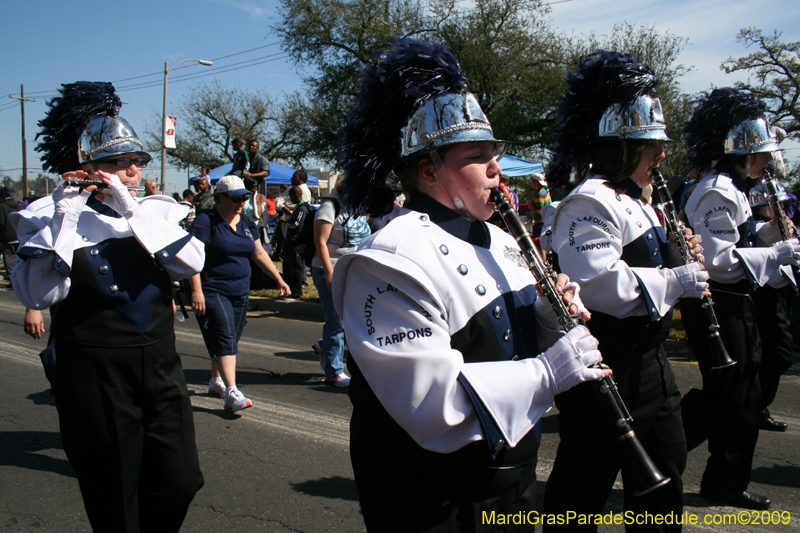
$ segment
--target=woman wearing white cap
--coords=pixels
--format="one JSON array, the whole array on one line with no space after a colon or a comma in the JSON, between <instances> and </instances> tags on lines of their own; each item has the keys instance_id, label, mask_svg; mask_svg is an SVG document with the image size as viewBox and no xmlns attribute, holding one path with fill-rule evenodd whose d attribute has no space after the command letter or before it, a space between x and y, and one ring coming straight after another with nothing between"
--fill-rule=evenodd
<instances>
[{"instance_id":1,"label":"woman wearing white cap","mask_svg":"<svg viewBox=\"0 0 800 533\"><path fill-rule=\"evenodd\" d=\"M256 224L242 209L253 194L245 186L241 178L229 174L218 181L214 194L215 203L212 209L198 213L188 230L190 234L206 244L206 260L202 272L191 278L192 304L207 348L212 361L211 368L212 376L209 386L209 394L225 398L224 410L237 411L252 406L252 402L241 393L236 384L236 356L238 352L238 342L242 335L248 306L251 274L251 261L277 281L282 296L291 292L260 243L260 237Z\"/></svg>"}]
</instances>

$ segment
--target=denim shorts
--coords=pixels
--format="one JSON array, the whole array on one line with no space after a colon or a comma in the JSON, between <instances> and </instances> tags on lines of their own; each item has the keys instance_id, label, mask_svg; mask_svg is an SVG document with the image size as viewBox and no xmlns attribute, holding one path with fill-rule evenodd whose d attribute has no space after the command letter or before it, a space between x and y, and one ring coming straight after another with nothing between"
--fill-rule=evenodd
<instances>
[{"instance_id":1,"label":"denim shorts","mask_svg":"<svg viewBox=\"0 0 800 533\"><path fill-rule=\"evenodd\" d=\"M249 299L247 294L237 297L231 297L215 292L205 292L205 314L197 317L206 347L210 356L215 359L221 356L238 354L238 342L241 337L246 321L246 315Z\"/></svg>"}]
</instances>

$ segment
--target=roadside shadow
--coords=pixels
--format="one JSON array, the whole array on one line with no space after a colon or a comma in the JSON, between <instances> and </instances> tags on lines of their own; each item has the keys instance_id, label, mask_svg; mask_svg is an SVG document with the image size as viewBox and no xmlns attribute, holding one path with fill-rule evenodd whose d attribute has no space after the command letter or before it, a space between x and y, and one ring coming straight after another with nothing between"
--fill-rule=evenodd
<instances>
[{"instance_id":1,"label":"roadside shadow","mask_svg":"<svg viewBox=\"0 0 800 533\"><path fill-rule=\"evenodd\" d=\"M29 394L26 398L33 401L34 405L50 405L55 407L55 399L50 388L40 392L34 393Z\"/></svg>"},{"instance_id":2,"label":"roadside shadow","mask_svg":"<svg viewBox=\"0 0 800 533\"><path fill-rule=\"evenodd\" d=\"M800 466L792 465L775 465L768 467L759 467L752 470L751 477L751 481L766 485L796 488L800 488Z\"/></svg>"},{"instance_id":3,"label":"roadside shadow","mask_svg":"<svg viewBox=\"0 0 800 533\"><path fill-rule=\"evenodd\" d=\"M334 499L353 501L358 501L358 496L356 486L354 479L346 478L339 476L332 476L314 480L310 480L299 483L290 483L291 487L297 492L313 496L317 496Z\"/></svg>"},{"instance_id":4,"label":"roadside shadow","mask_svg":"<svg viewBox=\"0 0 800 533\"><path fill-rule=\"evenodd\" d=\"M0 436L0 465L7 466L12 466L45 472L50 472L69 477L77 477L68 460L49 456L38 452L49 450L63 450L62 440L59 432L33 431L1 431Z\"/></svg>"}]
</instances>

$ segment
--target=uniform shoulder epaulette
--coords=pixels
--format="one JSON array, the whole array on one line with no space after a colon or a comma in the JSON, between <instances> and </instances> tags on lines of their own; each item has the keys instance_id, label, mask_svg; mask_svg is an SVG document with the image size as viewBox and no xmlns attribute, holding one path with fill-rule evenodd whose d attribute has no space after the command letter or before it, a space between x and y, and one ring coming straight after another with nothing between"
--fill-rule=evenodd
<instances>
[{"instance_id":1,"label":"uniform shoulder epaulette","mask_svg":"<svg viewBox=\"0 0 800 533\"><path fill-rule=\"evenodd\" d=\"M411 234L424 227L429 227L433 225L428 215L418 212L405 209L380 231L372 236L362 244L362 247L384 250L393 253L395 253L401 242Z\"/></svg>"}]
</instances>

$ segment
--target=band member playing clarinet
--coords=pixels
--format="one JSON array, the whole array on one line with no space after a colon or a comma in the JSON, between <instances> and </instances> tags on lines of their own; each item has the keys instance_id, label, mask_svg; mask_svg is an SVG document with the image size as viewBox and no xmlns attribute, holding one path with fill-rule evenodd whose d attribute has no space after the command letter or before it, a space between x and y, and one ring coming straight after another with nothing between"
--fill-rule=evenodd
<instances>
[{"instance_id":1,"label":"band member playing clarinet","mask_svg":"<svg viewBox=\"0 0 800 533\"><path fill-rule=\"evenodd\" d=\"M350 346L351 459L367 531L495 531L508 514L536 510L535 473L541 416L551 407L554 395L583 381L602 378L608 371L587 367L600 359L595 340L581 325L551 344L544 338L556 330L554 309L545 298L539 298L516 242L500 230L483 222L494 212L489 193L498 186L506 143L496 139L454 56L438 44L398 39L375 66L365 67L357 105L339 139L339 158L346 175L343 199L352 208L377 213L390 211L395 194L385 183L390 174L397 177L411 200L386 227L361 243L357 252L341 258L334 271L333 294ZM575 314L580 310L563 275L557 283Z\"/></svg>"},{"instance_id":2,"label":"band member playing clarinet","mask_svg":"<svg viewBox=\"0 0 800 533\"><path fill-rule=\"evenodd\" d=\"M681 475L686 463L686 444L681 426L680 393L662 345L670 329L672 308L680 297L701 298L707 289L707 276L700 263L685 264L667 238L652 207L640 198L665 156L662 144L669 141L656 89L658 81L652 70L627 54L599 51L579 59L576 72L568 74L566 94L562 97L553 148L555 158L548 181L557 185L566 183L573 168L581 182L557 207L551 241L555 267L581 284L583 299L593 315L588 328L598 340L605 362L613 369L620 393L633 418L633 428L658 469L673 480L647 494L635 495L633 466L624 461L622 450L590 388L582 385L556 397L561 441L545 493L544 512L550 513L600 514L621 467L626 511L664 515L683 512ZM691 253L700 253L699 238L689 238ZM579 527L572 523L569 529L597 530L596 525ZM673 524L663 530L681 529Z\"/></svg>"},{"instance_id":3,"label":"band member playing clarinet","mask_svg":"<svg viewBox=\"0 0 800 533\"><path fill-rule=\"evenodd\" d=\"M757 442L760 405L759 369L761 358L761 348L752 293L767 285L777 286L784 277L782 265L797 265L800 261L800 246L797 239L782 241L772 247L756 247L756 236L765 242L776 241L767 234L779 232L770 222L755 223L748 199L748 192L773 158L772 153L779 148L777 137L763 115L767 107L748 93L730 88L720 88L703 95L686 127L689 163L703 177L687 201L685 212L688 224L704 239L706 261L723 343L736 365L719 372L710 369L704 332L698 330L700 309L690 303L681 302L684 324L703 377L703 391L699 394L687 394L682 403L684 423L690 448L707 438L710 455L701 483L701 495L711 500L750 509L767 509L771 502L767 497L747 492L754 450Z\"/></svg>"}]
</instances>

